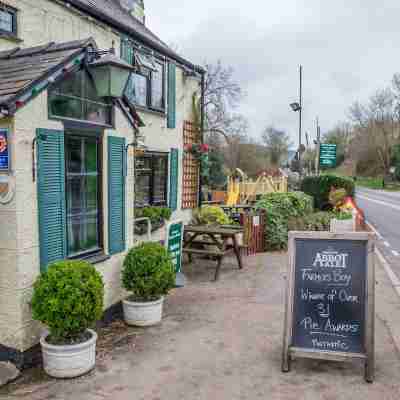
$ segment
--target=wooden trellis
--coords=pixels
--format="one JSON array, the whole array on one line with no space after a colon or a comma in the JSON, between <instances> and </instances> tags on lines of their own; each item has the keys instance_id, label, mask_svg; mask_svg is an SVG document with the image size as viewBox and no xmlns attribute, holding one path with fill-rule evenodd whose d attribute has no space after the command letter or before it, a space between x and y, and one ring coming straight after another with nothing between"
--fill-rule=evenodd
<instances>
[{"instance_id":1,"label":"wooden trellis","mask_svg":"<svg viewBox=\"0 0 400 400\"><path fill-rule=\"evenodd\" d=\"M183 162L183 175L182 198L182 209L195 209L198 205L199 176L199 163L192 154L186 152ZM185 145L200 143L200 136L196 125L189 121L185 121L183 129L183 141Z\"/></svg>"}]
</instances>

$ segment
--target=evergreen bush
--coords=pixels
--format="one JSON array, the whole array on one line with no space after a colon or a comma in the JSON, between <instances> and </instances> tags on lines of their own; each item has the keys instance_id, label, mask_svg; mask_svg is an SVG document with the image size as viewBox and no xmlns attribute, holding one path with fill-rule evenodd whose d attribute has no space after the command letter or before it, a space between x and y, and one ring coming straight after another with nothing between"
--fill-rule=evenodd
<instances>
[{"instance_id":1,"label":"evergreen bush","mask_svg":"<svg viewBox=\"0 0 400 400\"><path fill-rule=\"evenodd\" d=\"M348 196L354 196L355 190L355 185L353 179L345 177L341 177L334 175L323 175L319 176L312 176L304 178L301 184L301 191L313 197L315 202L315 207L320 210L328 210L332 208L332 206L329 201L329 195L332 188L339 189L345 189Z\"/></svg>"},{"instance_id":2,"label":"evergreen bush","mask_svg":"<svg viewBox=\"0 0 400 400\"><path fill-rule=\"evenodd\" d=\"M84 261L69 260L57 262L49 265L48 270L40 275L34 285L34 290L32 302L33 319L40 321L49 327L50 333L49 342L55 344L72 343L85 335L86 329L93 325L101 317L103 310L104 284L101 276L92 265Z\"/></svg>"},{"instance_id":3,"label":"evergreen bush","mask_svg":"<svg viewBox=\"0 0 400 400\"><path fill-rule=\"evenodd\" d=\"M193 223L197 225L231 225L235 223L224 213L221 207L215 206L203 206L203 207L194 211L193 216Z\"/></svg>"},{"instance_id":4,"label":"evergreen bush","mask_svg":"<svg viewBox=\"0 0 400 400\"><path fill-rule=\"evenodd\" d=\"M170 255L164 246L158 243L147 242L131 249L126 256L123 264L122 277L122 282L125 289L132 293L132 300L146 302L155 301L167 294L175 285L175 269Z\"/></svg>"},{"instance_id":5,"label":"evergreen bush","mask_svg":"<svg viewBox=\"0 0 400 400\"><path fill-rule=\"evenodd\" d=\"M266 211L265 239L267 249L276 250L284 249L287 247L288 235L288 223L290 218L297 217L302 217L313 212L313 198L301 192L290 192L288 193L271 193L264 196L256 203L255 207L259 210L261 209Z\"/></svg>"}]
</instances>

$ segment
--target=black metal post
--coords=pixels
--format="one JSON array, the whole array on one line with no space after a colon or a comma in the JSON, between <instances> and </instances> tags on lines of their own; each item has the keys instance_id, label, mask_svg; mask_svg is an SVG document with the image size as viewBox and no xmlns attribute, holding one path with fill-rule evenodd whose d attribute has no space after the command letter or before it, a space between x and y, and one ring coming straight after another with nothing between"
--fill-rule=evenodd
<instances>
[{"instance_id":1,"label":"black metal post","mask_svg":"<svg viewBox=\"0 0 400 400\"><path fill-rule=\"evenodd\" d=\"M301 176L302 170L301 159L301 155L302 135L302 113L303 109L302 92L302 88L303 70L302 65L300 65L299 70L299 102L300 106L299 113L299 153L298 151L299 157L299 172Z\"/></svg>"}]
</instances>

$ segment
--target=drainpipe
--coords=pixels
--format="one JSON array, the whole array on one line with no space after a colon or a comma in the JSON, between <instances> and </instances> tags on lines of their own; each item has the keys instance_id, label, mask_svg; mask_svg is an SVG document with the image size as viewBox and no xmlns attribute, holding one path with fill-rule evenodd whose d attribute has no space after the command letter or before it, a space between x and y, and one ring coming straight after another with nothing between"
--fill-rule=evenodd
<instances>
[{"instance_id":1,"label":"drainpipe","mask_svg":"<svg viewBox=\"0 0 400 400\"><path fill-rule=\"evenodd\" d=\"M201 74L201 111L200 109L201 116L200 137L200 143L204 145L205 117L205 71L203 70ZM202 205L202 187L203 185L201 171L200 169L199 183L198 198L198 204L200 208Z\"/></svg>"}]
</instances>

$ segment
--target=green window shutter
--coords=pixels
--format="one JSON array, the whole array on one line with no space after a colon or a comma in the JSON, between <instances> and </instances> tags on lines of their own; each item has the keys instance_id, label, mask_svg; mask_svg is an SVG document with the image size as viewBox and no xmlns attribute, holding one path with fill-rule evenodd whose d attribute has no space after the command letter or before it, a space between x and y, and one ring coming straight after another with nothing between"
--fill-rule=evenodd
<instances>
[{"instance_id":1,"label":"green window shutter","mask_svg":"<svg viewBox=\"0 0 400 400\"><path fill-rule=\"evenodd\" d=\"M169 192L169 206L172 211L176 211L178 203L178 194L179 160L179 149L171 149L170 156L170 176L169 185L170 183Z\"/></svg>"},{"instance_id":2,"label":"green window shutter","mask_svg":"<svg viewBox=\"0 0 400 400\"><path fill-rule=\"evenodd\" d=\"M38 202L39 229L40 259L41 270L45 271L49 263L67 258L66 257L66 216L65 193L65 166L64 143L64 132L55 130L37 129L37 146L38 178L37 182Z\"/></svg>"},{"instance_id":3,"label":"green window shutter","mask_svg":"<svg viewBox=\"0 0 400 400\"><path fill-rule=\"evenodd\" d=\"M119 253L125 250L125 173L126 169L125 164L126 160L125 153L125 139L111 136L108 139L108 205L109 213L108 211L109 254L114 254Z\"/></svg>"},{"instance_id":4,"label":"green window shutter","mask_svg":"<svg viewBox=\"0 0 400 400\"><path fill-rule=\"evenodd\" d=\"M130 42L123 38L122 37L121 44L121 58L127 62L131 65L133 65L133 48Z\"/></svg>"},{"instance_id":5,"label":"green window shutter","mask_svg":"<svg viewBox=\"0 0 400 400\"><path fill-rule=\"evenodd\" d=\"M167 123L167 127L171 129L176 128L176 65L172 63L168 63L168 104Z\"/></svg>"}]
</instances>

